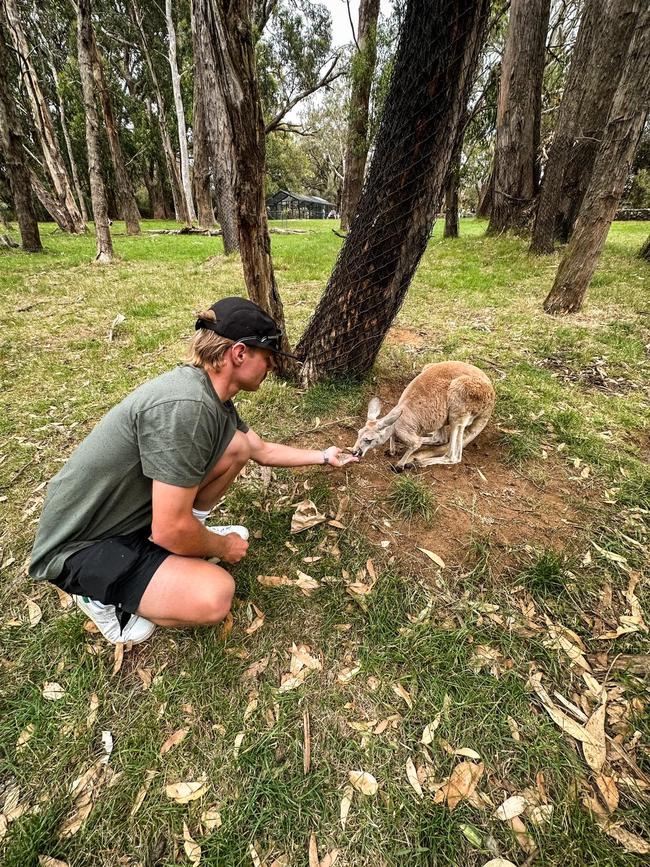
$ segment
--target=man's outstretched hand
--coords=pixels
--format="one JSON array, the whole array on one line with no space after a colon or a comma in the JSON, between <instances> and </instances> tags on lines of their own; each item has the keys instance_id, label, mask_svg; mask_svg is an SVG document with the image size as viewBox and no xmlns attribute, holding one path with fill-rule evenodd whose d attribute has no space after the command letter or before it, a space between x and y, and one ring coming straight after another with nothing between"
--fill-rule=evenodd
<instances>
[{"instance_id":1,"label":"man's outstretched hand","mask_svg":"<svg viewBox=\"0 0 650 867\"><path fill-rule=\"evenodd\" d=\"M335 446L332 446L324 450L323 454L327 456L327 463L333 467L340 468L351 462L358 462L359 459Z\"/></svg>"}]
</instances>

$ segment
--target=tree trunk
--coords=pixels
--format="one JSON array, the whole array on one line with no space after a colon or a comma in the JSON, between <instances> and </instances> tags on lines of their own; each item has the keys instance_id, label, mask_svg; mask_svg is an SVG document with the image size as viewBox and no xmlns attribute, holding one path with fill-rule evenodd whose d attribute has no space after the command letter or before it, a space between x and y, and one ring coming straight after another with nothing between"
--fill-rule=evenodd
<instances>
[{"instance_id":1,"label":"tree trunk","mask_svg":"<svg viewBox=\"0 0 650 867\"><path fill-rule=\"evenodd\" d=\"M619 82L636 22L648 0L606 0L604 11L599 23L599 34L595 41L590 62L584 72L585 77L584 94L581 104L576 129L575 142L564 175L558 222L558 237L564 241L569 239L589 183L611 107Z\"/></svg>"},{"instance_id":2,"label":"tree trunk","mask_svg":"<svg viewBox=\"0 0 650 867\"><path fill-rule=\"evenodd\" d=\"M459 193L462 147L464 137L465 119L464 117L457 138L457 142L451 160L451 164L445 192L445 215L444 238L457 238L459 234Z\"/></svg>"},{"instance_id":3,"label":"tree trunk","mask_svg":"<svg viewBox=\"0 0 650 867\"><path fill-rule=\"evenodd\" d=\"M214 34L217 32L216 15L214 11L214 0L193 0L192 9L194 56L201 58L201 63L195 66L195 74L199 80L199 93L201 94L209 153L209 161L212 168L215 191L217 217L220 223L225 254L229 255L239 249L239 233L237 224L236 201L236 159L232 128L229 118L218 60L219 44Z\"/></svg>"},{"instance_id":4,"label":"tree trunk","mask_svg":"<svg viewBox=\"0 0 650 867\"><path fill-rule=\"evenodd\" d=\"M215 225L211 188L211 175L209 157L209 148L204 113L204 101L200 85L200 76L196 73L194 78L193 119L193 125L192 129L193 137L194 187L197 206L199 226L203 228L211 228Z\"/></svg>"},{"instance_id":5,"label":"tree trunk","mask_svg":"<svg viewBox=\"0 0 650 867\"><path fill-rule=\"evenodd\" d=\"M100 263L111 263L113 256L112 241L109 226L108 213L104 183L101 172L101 161L99 131L99 121L95 101L92 66L92 53L93 39L90 0L78 0L77 11L78 58L86 122L86 138L93 218L95 225L97 249L96 261Z\"/></svg>"},{"instance_id":6,"label":"tree trunk","mask_svg":"<svg viewBox=\"0 0 650 867\"><path fill-rule=\"evenodd\" d=\"M72 175L76 199L84 224L89 220L84 196L80 181L76 162L68 129L64 100L60 87L59 75L49 43L42 31L36 19L32 19L40 40L40 46L47 56L47 60L52 76L56 93L60 122Z\"/></svg>"},{"instance_id":7,"label":"tree trunk","mask_svg":"<svg viewBox=\"0 0 650 867\"><path fill-rule=\"evenodd\" d=\"M359 8L358 33L357 43L358 51L352 62L350 103L344 177L341 201L341 229L345 231L349 229L355 214L361 193L368 151L368 124L371 87L376 63L376 34L380 0L361 0Z\"/></svg>"},{"instance_id":8,"label":"tree trunk","mask_svg":"<svg viewBox=\"0 0 650 867\"><path fill-rule=\"evenodd\" d=\"M126 234L133 235L140 234L140 216L129 176L125 165L112 103L104 73L103 62L91 24L91 53L93 75L102 108L105 128L115 175L116 187L116 195L120 217L126 222Z\"/></svg>"},{"instance_id":9,"label":"tree trunk","mask_svg":"<svg viewBox=\"0 0 650 867\"><path fill-rule=\"evenodd\" d=\"M331 376L361 376L371 368L386 333L402 303L427 242L442 199L458 131L484 36L490 0L461 0L451 5L445 0L410 0L407 6L389 90L369 172L355 218L326 289L296 351L305 359L300 377L305 384Z\"/></svg>"},{"instance_id":10,"label":"tree trunk","mask_svg":"<svg viewBox=\"0 0 650 867\"><path fill-rule=\"evenodd\" d=\"M156 161L151 159L149 165L144 165L142 174L145 186L147 190L149 200L151 215L152 219L164 220L168 218L162 186L157 171Z\"/></svg>"},{"instance_id":11,"label":"tree trunk","mask_svg":"<svg viewBox=\"0 0 650 867\"><path fill-rule=\"evenodd\" d=\"M3 11L0 6L0 69L4 70L0 78L0 153L3 159L20 231L22 248L27 252L38 252L42 250L38 226L32 202L32 193L29 170L26 164L22 140L22 131L18 122L9 82L10 62L7 49L8 37Z\"/></svg>"},{"instance_id":12,"label":"tree trunk","mask_svg":"<svg viewBox=\"0 0 650 867\"><path fill-rule=\"evenodd\" d=\"M177 44L172 12L172 0L166 0L165 7L168 36L168 58L171 72L172 86L176 113L180 155L182 185L189 222L196 220L196 215L194 207L187 143L187 135L184 111L177 60Z\"/></svg>"},{"instance_id":13,"label":"tree trunk","mask_svg":"<svg viewBox=\"0 0 650 867\"><path fill-rule=\"evenodd\" d=\"M494 157L492 158L492 164L488 178L481 192L478 202L476 216L478 218L489 219L492 209L494 185Z\"/></svg>"},{"instance_id":14,"label":"tree trunk","mask_svg":"<svg viewBox=\"0 0 650 867\"><path fill-rule=\"evenodd\" d=\"M247 288L250 298L270 314L284 333L285 329L283 306L277 289L273 268L264 194L265 184L265 127L255 65L255 42L251 24L249 0L202 0L195 12L199 33L205 25L205 34L210 35L217 79L222 83L227 113L227 121L234 149L236 173L235 202L239 245ZM294 365L284 361L280 363L285 372ZM286 351L289 347L286 334L282 340ZM208 4L210 13L208 18L205 8ZM206 120L210 113L206 104Z\"/></svg>"},{"instance_id":15,"label":"tree trunk","mask_svg":"<svg viewBox=\"0 0 650 867\"><path fill-rule=\"evenodd\" d=\"M570 313L580 310L588 287L598 263L611 223L614 218L632 163L635 151L648 114L648 94L650 90L650 5L639 10L631 45L611 108L600 149L595 162L589 186L571 238L557 272L554 284L544 303L546 313Z\"/></svg>"},{"instance_id":16,"label":"tree trunk","mask_svg":"<svg viewBox=\"0 0 650 867\"><path fill-rule=\"evenodd\" d=\"M174 203L175 217L179 221L189 224L189 218L179 173L169 131L165 104L147 44L147 38L142 25L141 11L136 0L132 0L130 7L140 36L141 47L154 91L158 109L156 116L160 131L165 161Z\"/></svg>"},{"instance_id":17,"label":"tree trunk","mask_svg":"<svg viewBox=\"0 0 650 867\"><path fill-rule=\"evenodd\" d=\"M649 262L650 262L650 237L649 235L645 242L641 248L639 252L639 257Z\"/></svg>"},{"instance_id":18,"label":"tree trunk","mask_svg":"<svg viewBox=\"0 0 650 867\"><path fill-rule=\"evenodd\" d=\"M601 62L598 54L594 53L594 45L599 29L599 23L607 0L587 0L583 13L564 91L558 112L553 138L546 165L534 224L530 249L531 253L547 254L553 252L559 206L566 167L577 135L579 114L589 70L591 64Z\"/></svg>"},{"instance_id":19,"label":"tree trunk","mask_svg":"<svg viewBox=\"0 0 650 867\"><path fill-rule=\"evenodd\" d=\"M3 0L10 32L19 60L23 83L28 94L35 126L43 154L45 165L51 179L55 199L59 201L56 210L59 215L59 226L66 231L78 234L85 232L85 225L74 199L66 167L57 140L51 116L34 68L30 59L30 52L17 11L15 0Z\"/></svg>"},{"instance_id":20,"label":"tree trunk","mask_svg":"<svg viewBox=\"0 0 650 867\"><path fill-rule=\"evenodd\" d=\"M550 0L511 0L510 16L502 64L497 113L497 129L494 162L494 184L492 208L488 232L497 233L513 228L522 228L526 225L539 182L538 154L541 112L541 96L544 67L546 37L550 10Z\"/></svg>"}]
</instances>

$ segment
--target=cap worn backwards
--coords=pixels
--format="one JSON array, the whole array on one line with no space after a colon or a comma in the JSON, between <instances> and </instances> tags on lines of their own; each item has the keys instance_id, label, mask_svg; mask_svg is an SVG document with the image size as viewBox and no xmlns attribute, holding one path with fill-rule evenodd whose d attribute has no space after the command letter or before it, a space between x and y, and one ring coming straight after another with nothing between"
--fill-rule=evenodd
<instances>
[{"instance_id":1,"label":"cap worn backwards","mask_svg":"<svg viewBox=\"0 0 650 867\"><path fill-rule=\"evenodd\" d=\"M283 335L281 330L272 318L254 302L240 297L229 297L218 301L209 308L215 313L216 321L200 318L196 320L195 329L207 329L236 342L240 342L244 345L267 349L276 354L291 358L298 358L280 350Z\"/></svg>"}]
</instances>

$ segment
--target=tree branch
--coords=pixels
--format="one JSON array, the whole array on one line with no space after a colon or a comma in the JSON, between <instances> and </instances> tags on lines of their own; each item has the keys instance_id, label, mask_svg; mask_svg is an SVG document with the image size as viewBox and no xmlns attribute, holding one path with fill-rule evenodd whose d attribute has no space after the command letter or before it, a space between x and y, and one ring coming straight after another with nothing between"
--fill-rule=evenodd
<instances>
[{"instance_id":1,"label":"tree branch","mask_svg":"<svg viewBox=\"0 0 650 867\"><path fill-rule=\"evenodd\" d=\"M343 74L343 70L334 73L334 69L340 58L338 53L328 69L318 82L314 86L299 93L285 104L270 122L265 126L265 133L268 134L276 129L288 112L293 108L301 101L323 87L331 83Z\"/></svg>"}]
</instances>

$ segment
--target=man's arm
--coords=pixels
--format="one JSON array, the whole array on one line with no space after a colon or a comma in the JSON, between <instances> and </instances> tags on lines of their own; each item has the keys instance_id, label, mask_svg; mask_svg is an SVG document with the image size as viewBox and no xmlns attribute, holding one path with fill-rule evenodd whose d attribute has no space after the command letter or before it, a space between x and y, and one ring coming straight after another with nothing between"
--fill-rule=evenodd
<instances>
[{"instance_id":1,"label":"man's arm","mask_svg":"<svg viewBox=\"0 0 650 867\"><path fill-rule=\"evenodd\" d=\"M261 465L280 467L294 467L316 465L327 463L334 467L341 467L348 463L357 461L358 459L344 453L340 448L332 446L324 450L301 449L277 443L267 442L250 429L245 435L249 443L251 451L251 459Z\"/></svg>"},{"instance_id":2,"label":"man's arm","mask_svg":"<svg viewBox=\"0 0 650 867\"><path fill-rule=\"evenodd\" d=\"M237 534L220 536L209 531L191 513L198 489L198 485L190 488L179 487L154 480L152 487L152 539L156 544L177 555L192 557L218 557L229 563L236 563L245 556L249 544Z\"/></svg>"}]
</instances>

